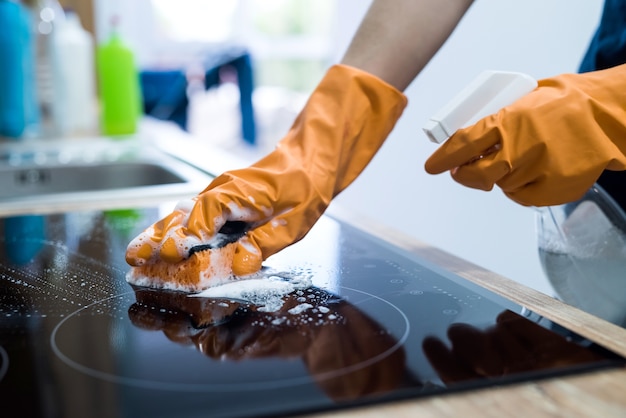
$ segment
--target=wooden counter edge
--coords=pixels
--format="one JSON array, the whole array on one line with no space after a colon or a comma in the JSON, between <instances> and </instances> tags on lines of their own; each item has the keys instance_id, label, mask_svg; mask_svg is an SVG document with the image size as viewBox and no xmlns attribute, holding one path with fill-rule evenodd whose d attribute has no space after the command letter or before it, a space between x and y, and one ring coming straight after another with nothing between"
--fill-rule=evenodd
<instances>
[{"instance_id":1,"label":"wooden counter edge","mask_svg":"<svg viewBox=\"0 0 626 418\"><path fill-rule=\"evenodd\" d=\"M622 369L613 369L523 383L491 387L443 395L412 399L307 415L306 418L376 418L385 416L402 417L478 417L482 418L527 417L537 418L552 417L565 417L569 418L586 417L620 418L625 416L626 402L623 395L626 388L626 371Z\"/></svg>"}]
</instances>

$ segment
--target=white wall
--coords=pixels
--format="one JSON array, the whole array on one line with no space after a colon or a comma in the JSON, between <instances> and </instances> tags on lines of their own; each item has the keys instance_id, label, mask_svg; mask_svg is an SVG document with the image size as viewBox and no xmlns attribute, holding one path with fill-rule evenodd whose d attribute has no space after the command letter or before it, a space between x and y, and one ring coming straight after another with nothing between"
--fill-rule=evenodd
<instances>
[{"instance_id":1,"label":"white wall","mask_svg":"<svg viewBox=\"0 0 626 418\"><path fill-rule=\"evenodd\" d=\"M552 290L541 269L537 255L534 216L533 210L517 205L505 197L498 188L490 193L461 187L447 175L431 176L423 171L424 162L435 149L422 132L421 127L425 121L479 73L486 69L521 71L540 78L564 72L575 72L599 19L602 0L477 0L447 43L406 92L409 99L408 108L378 155L354 184L337 198L336 203L381 222L490 270L534 288L551 294ZM339 26L342 30L339 42L338 57L342 54L367 6L367 2L349 0L340 2Z\"/></svg>"}]
</instances>

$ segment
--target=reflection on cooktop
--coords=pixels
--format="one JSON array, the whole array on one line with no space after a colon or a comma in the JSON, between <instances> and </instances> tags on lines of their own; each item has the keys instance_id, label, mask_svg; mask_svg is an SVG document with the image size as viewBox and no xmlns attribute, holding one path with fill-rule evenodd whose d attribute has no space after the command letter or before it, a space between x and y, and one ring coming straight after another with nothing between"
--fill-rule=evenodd
<instances>
[{"instance_id":1,"label":"reflection on cooktop","mask_svg":"<svg viewBox=\"0 0 626 418\"><path fill-rule=\"evenodd\" d=\"M384 393L398 386L405 372L405 356L402 345L409 331L408 321L402 312L382 299L356 290L346 289L345 297L340 298L314 287L302 293L313 296L304 304L297 300L302 297L296 293L287 296L280 312L264 312L236 301L193 298L181 293L135 288L135 302L129 293L113 299L122 306L128 306L128 316L134 327L125 330L124 339L132 341L150 340L150 344L125 344L120 348L131 361L130 366L122 370L107 364L92 364L93 357L84 355L71 344L65 344L76 322L87 318L92 325L105 329L111 318L108 311L113 305L109 299L105 309L98 303L89 306L64 319L52 333L52 348L66 364L94 377L121 384L157 389L204 392L264 390L308 383L312 380L333 399L354 399L365 394ZM380 324L365 315L358 307L373 309L383 314L385 325ZM163 351L167 352L166 358L175 368L163 367ZM205 358L190 353L188 347L195 347ZM159 331L158 335L147 335L146 331ZM114 334L109 334L109 338L119 338ZM399 340L392 335L401 335Z\"/></svg>"},{"instance_id":2,"label":"reflection on cooktop","mask_svg":"<svg viewBox=\"0 0 626 418\"><path fill-rule=\"evenodd\" d=\"M0 270L0 402L19 411L18 416L105 416L224 416L247 417L288 415L481 387L623 364L623 359L502 298L340 222L325 216L304 240L267 260L267 269L311 276L313 286L284 295L280 309L270 312L242 300L190 297L184 293L133 287L125 282L124 249L129 240L159 216L158 208L105 212L81 212L33 217L1 219Z\"/></svg>"}]
</instances>

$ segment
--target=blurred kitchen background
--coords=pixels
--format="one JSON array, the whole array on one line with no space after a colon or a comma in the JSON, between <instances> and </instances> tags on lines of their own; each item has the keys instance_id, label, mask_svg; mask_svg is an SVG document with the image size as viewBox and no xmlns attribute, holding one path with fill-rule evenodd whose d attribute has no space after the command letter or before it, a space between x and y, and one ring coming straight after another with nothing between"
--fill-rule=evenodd
<instances>
[{"instance_id":1,"label":"blurred kitchen background","mask_svg":"<svg viewBox=\"0 0 626 418\"><path fill-rule=\"evenodd\" d=\"M328 66L340 59L370 2L349 0L79 0L33 0L20 3L29 10L34 62L8 48L33 69L25 73L35 81L37 116L23 115L26 125L24 131L3 132L3 141L42 140L57 134L77 139L85 135L128 135L139 129L145 117L159 119L195 137L198 147L217 147L250 161L268 152L286 131ZM447 43L405 93L409 98L408 108L378 155L355 183L338 197L334 205L392 228L540 291L553 294L538 259L534 210L511 203L498 189L489 193L462 188L447 175L429 176L423 170L424 161L435 149L420 129L426 120L484 69L520 71L539 78L576 70L600 17L602 0L575 1L567 0L482 0L476 2ZM124 51L133 53L126 69L139 75L138 90L136 109L127 124L116 125L103 116L103 101L120 99L115 94L129 94L131 87L113 93L101 83L107 66L95 65L96 54L117 54L129 58ZM91 53L95 103L93 123L80 126L80 122L89 122L89 105L84 105L76 126L55 127L53 108L61 99L52 66L63 67L67 79L88 84L80 63L83 55ZM61 14L84 29L81 36L72 31L74 42L66 54L50 55L50 40ZM4 55L0 75L7 78L10 55ZM85 32L93 42L92 52L84 45ZM3 10L20 2L0 0ZM111 42L114 32L126 50ZM6 90L17 85L13 82L4 82ZM62 121L77 115L66 113ZM7 33L0 42L9 43Z\"/></svg>"}]
</instances>

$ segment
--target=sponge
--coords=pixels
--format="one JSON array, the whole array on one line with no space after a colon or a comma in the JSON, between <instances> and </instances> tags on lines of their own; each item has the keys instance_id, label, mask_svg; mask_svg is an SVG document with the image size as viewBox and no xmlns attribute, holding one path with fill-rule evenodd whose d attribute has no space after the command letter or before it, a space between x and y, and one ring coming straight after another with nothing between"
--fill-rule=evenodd
<instances>
[{"instance_id":1,"label":"sponge","mask_svg":"<svg viewBox=\"0 0 626 418\"><path fill-rule=\"evenodd\" d=\"M232 268L236 246L236 242L231 242L219 248L207 249L195 252L188 258L177 263L172 264L161 261L154 263L149 263L131 268L126 275L126 280L131 284L138 286L166 289L193 293L202 291L210 287L215 286L231 281L235 278Z\"/></svg>"}]
</instances>

